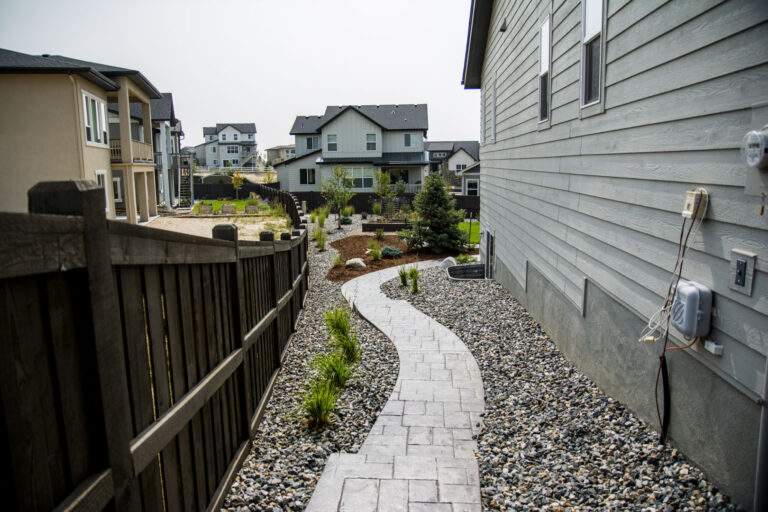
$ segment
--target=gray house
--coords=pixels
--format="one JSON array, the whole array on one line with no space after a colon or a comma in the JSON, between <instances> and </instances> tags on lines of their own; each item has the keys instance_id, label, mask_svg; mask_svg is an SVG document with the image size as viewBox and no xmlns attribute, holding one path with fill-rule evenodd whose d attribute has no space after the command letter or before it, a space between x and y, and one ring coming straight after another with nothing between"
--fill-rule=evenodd
<instances>
[{"instance_id":1,"label":"gray house","mask_svg":"<svg viewBox=\"0 0 768 512\"><path fill-rule=\"evenodd\" d=\"M739 152L746 133L768 124L768 3L764 0L633 1L623 0L472 0L463 76L464 87L481 90L481 194L482 253L489 274L509 288L539 321L563 351L604 389L653 425L657 425L655 386L661 353L666 355L669 394L668 438L742 506L752 508L754 489L768 490L768 474L763 463L757 464L761 420L765 432L766 355L768 351L768 215L766 173L743 162ZM666 352L658 329L643 337L644 327L665 302L677 263L682 230L690 234L680 276L710 289L713 297L709 332L690 341L677 328L670 329ZM706 189L691 196L696 207L693 219L682 215L687 190Z\"/></svg>"}]
</instances>

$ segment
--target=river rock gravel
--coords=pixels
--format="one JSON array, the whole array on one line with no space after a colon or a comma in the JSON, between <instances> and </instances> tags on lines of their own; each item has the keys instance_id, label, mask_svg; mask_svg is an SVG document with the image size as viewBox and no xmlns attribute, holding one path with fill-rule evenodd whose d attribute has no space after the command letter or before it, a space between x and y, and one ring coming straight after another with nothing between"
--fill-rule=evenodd
<instances>
[{"instance_id":1,"label":"river rock gravel","mask_svg":"<svg viewBox=\"0 0 768 512\"><path fill-rule=\"evenodd\" d=\"M413 295L395 279L381 286L388 296L405 300L453 330L471 350L481 369L486 396L486 409L483 429L478 439L483 510L736 510L726 497L705 479L701 471L687 462L676 449L657 445L657 433L621 404L600 391L593 382L562 356L555 345L521 305L497 283L485 280L463 281L450 280L442 268L430 268L421 273L419 294Z\"/></svg>"},{"instance_id":2,"label":"river rock gravel","mask_svg":"<svg viewBox=\"0 0 768 512\"><path fill-rule=\"evenodd\" d=\"M394 345L381 333L357 315L352 315L353 324L362 348L362 358L352 379L337 402L333 424L322 431L314 432L303 426L300 407L303 395L313 374L310 363L315 355L328 350L323 313L329 309L347 305L340 292L341 283L328 281L325 277L337 252L330 247L330 242L347 235L361 232L360 217L356 214L352 226L344 226L344 231L328 235L327 251L319 253L311 242L308 259L310 267L310 289L294 335L288 346L286 358L250 452L227 497L224 510L241 511L298 511L304 509L324 468L328 455L337 452L357 452L394 387L399 368L399 359ZM335 224L328 218L325 229Z\"/></svg>"}]
</instances>

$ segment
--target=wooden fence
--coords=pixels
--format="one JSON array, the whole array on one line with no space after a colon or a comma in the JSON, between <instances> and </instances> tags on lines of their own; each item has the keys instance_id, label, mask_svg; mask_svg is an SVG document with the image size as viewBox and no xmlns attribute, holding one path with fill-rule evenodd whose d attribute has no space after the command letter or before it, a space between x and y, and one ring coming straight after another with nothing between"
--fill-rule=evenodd
<instances>
[{"instance_id":1,"label":"wooden fence","mask_svg":"<svg viewBox=\"0 0 768 512\"><path fill-rule=\"evenodd\" d=\"M0 489L5 510L210 510L219 508L248 450L267 401L308 288L307 231L296 229L288 240L238 241L235 225L216 225L213 240L105 220L104 192L92 182L40 183L29 192L30 214L0 213L3 264L0 270L2 353L0 360Z\"/></svg>"}]
</instances>

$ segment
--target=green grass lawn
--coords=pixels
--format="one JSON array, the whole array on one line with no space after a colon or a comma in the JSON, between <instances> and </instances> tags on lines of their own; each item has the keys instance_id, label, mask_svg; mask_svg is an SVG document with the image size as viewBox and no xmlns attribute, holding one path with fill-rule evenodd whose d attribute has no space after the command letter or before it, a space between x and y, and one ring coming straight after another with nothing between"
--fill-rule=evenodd
<instances>
[{"instance_id":1,"label":"green grass lawn","mask_svg":"<svg viewBox=\"0 0 768 512\"><path fill-rule=\"evenodd\" d=\"M471 223L471 233L469 232L470 228L470 222L463 222L459 224L459 228L464 232L469 234L469 244L478 244L480 241L480 225L479 221L475 221Z\"/></svg>"}]
</instances>

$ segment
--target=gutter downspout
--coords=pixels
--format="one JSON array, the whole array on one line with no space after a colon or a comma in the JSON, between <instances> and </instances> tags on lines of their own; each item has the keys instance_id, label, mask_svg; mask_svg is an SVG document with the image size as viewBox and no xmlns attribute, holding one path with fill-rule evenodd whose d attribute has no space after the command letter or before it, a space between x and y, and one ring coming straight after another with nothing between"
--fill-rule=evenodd
<instances>
[{"instance_id":1,"label":"gutter downspout","mask_svg":"<svg viewBox=\"0 0 768 512\"><path fill-rule=\"evenodd\" d=\"M761 407L761 414L759 430L756 471L755 475L754 492L753 511L758 512L768 511L768 357L766 357L766 363L764 388L762 398L758 402Z\"/></svg>"},{"instance_id":2,"label":"gutter downspout","mask_svg":"<svg viewBox=\"0 0 768 512\"><path fill-rule=\"evenodd\" d=\"M72 74L68 74L68 77L72 85L75 111L75 130L74 128L76 146L78 155L80 174L81 179L85 179L83 141L81 140L82 132L80 128L81 124L81 120L80 116L82 113L82 109L80 106L78 90L77 84Z\"/></svg>"}]
</instances>

